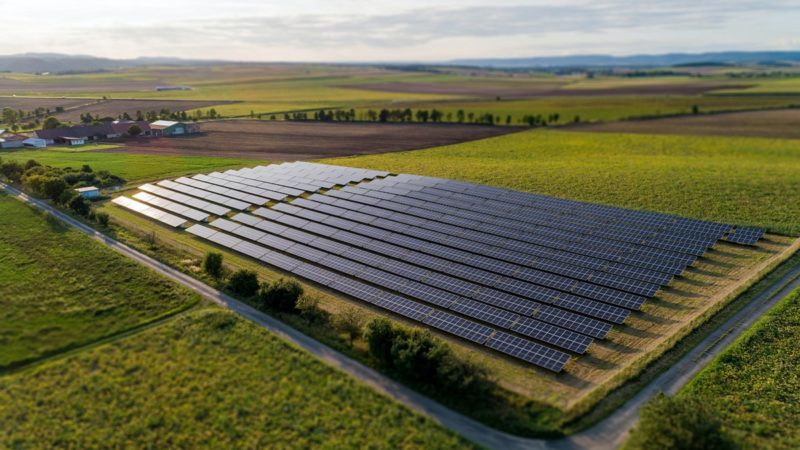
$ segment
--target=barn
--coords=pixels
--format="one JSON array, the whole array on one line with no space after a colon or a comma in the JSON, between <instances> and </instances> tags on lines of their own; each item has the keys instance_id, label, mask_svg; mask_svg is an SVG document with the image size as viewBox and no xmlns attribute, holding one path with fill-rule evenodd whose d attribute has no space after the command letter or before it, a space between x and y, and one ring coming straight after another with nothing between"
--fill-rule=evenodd
<instances>
[{"instance_id":1,"label":"barn","mask_svg":"<svg viewBox=\"0 0 800 450\"><path fill-rule=\"evenodd\" d=\"M8 149L19 148L24 146L24 142L28 137L28 136L17 134L0 134L0 148L4 149Z\"/></svg>"},{"instance_id":2,"label":"barn","mask_svg":"<svg viewBox=\"0 0 800 450\"><path fill-rule=\"evenodd\" d=\"M161 120L150 123L150 128L153 136L176 136L199 133L200 132L200 128L199 124L192 122L182 122Z\"/></svg>"}]
</instances>

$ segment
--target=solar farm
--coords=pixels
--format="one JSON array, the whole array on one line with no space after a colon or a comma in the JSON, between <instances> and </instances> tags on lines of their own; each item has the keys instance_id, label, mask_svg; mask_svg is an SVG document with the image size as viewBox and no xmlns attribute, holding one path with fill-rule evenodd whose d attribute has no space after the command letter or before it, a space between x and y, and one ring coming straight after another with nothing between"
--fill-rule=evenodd
<instances>
[{"instance_id":1,"label":"solar farm","mask_svg":"<svg viewBox=\"0 0 800 450\"><path fill-rule=\"evenodd\" d=\"M720 241L753 247L764 235L763 230L572 201L451 180L303 162L296 162L196 175L142 185L131 197L120 196L113 200L117 205L257 260L270 267L451 336L530 365L560 373L571 359L585 355L593 342L605 340L614 327L620 325Z\"/></svg>"}]
</instances>

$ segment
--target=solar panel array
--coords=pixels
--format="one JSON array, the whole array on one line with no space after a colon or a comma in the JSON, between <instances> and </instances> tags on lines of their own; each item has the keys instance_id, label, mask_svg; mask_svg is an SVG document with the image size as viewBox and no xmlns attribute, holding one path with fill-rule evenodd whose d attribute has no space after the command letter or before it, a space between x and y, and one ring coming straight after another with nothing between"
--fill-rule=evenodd
<instances>
[{"instance_id":1,"label":"solar panel array","mask_svg":"<svg viewBox=\"0 0 800 450\"><path fill-rule=\"evenodd\" d=\"M564 200L444 179L300 162L217 172L142 185L134 200L119 196L114 202L170 225L194 220L187 232L320 285L462 339L555 372L561 371L571 356L586 353L594 339L605 339L615 323L620 324L720 239L754 246L764 231L672 216Z\"/></svg>"}]
</instances>

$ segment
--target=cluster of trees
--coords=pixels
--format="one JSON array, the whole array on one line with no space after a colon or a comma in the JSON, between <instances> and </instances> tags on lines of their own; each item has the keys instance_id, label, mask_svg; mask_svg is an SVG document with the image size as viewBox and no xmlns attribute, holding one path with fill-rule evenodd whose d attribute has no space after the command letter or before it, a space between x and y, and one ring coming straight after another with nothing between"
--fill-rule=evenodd
<instances>
[{"instance_id":1,"label":"cluster of trees","mask_svg":"<svg viewBox=\"0 0 800 450\"><path fill-rule=\"evenodd\" d=\"M96 221L105 227L110 219L106 212L95 212L90 202L74 191L75 188L93 185L105 187L121 184L125 181L105 171L94 172L90 166L85 165L79 170L68 168L61 169L42 165L34 160L30 160L23 164L16 161L10 161L4 162L0 159L0 175L9 182L22 185L23 189L37 197L49 199L57 204L68 208L77 214Z\"/></svg>"},{"instance_id":2,"label":"cluster of trees","mask_svg":"<svg viewBox=\"0 0 800 450\"><path fill-rule=\"evenodd\" d=\"M0 116L0 123L4 123L8 125L12 131L26 130L39 128L42 123L42 119L53 114L49 108L39 107L31 111L24 111L20 109L16 109L5 107L2 111L2 116ZM55 110L56 113L65 111L63 107L56 107Z\"/></svg>"},{"instance_id":3,"label":"cluster of trees","mask_svg":"<svg viewBox=\"0 0 800 450\"><path fill-rule=\"evenodd\" d=\"M388 319L378 318L367 323L364 337L368 343L370 355L384 368L413 383L441 391L460 393L482 392L489 386L486 372L476 365L458 358L444 342L432 336L430 332L417 329L408 329L393 325Z\"/></svg>"}]
</instances>

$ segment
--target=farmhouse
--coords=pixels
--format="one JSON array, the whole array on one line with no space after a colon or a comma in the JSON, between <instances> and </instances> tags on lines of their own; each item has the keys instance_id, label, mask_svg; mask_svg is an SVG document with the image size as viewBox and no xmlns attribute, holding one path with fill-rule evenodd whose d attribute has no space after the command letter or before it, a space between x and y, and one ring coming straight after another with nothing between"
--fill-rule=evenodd
<instances>
[{"instance_id":1,"label":"farmhouse","mask_svg":"<svg viewBox=\"0 0 800 450\"><path fill-rule=\"evenodd\" d=\"M71 146L74 146L83 145L86 143L87 139L83 137L62 137L61 139L67 144Z\"/></svg>"},{"instance_id":2,"label":"farmhouse","mask_svg":"<svg viewBox=\"0 0 800 450\"><path fill-rule=\"evenodd\" d=\"M131 126L136 124L142 131L141 135L150 135L151 131L148 123L144 121L117 121L113 122L108 122L98 125L83 125L42 130L36 130L37 137L45 140L47 144L66 143L73 145L67 138L81 138L85 141L90 141L100 139L111 139L126 136Z\"/></svg>"},{"instance_id":3,"label":"farmhouse","mask_svg":"<svg viewBox=\"0 0 800 450\"><path fill-rule=\"evenodd\" d=\"M79 193L79 195L87 199L92 199L99 198L100 194L99 188L92 186L87 186L89 187L78 188L74 190Z\"/></svg>"},{"instance_id":4,"label":"farmhouse","mask_svg":"<svg viewBox=\"0 0 800 450\"><path fill-rule=\"evenodd\" d=\"M44 139L34 138L29 138L22 142L25 147L38 148L45 148L46 146L46 142Z\"/></svg>"},{"instance_id":5,"label":"farmhouse","mask_svg":"<svg viewBox=\"0 0 800 450\"><path fill-rule=\"evenodd\" d=\"M150 127L153 136L176 136L188 134L200 133L200 128L199 124L191 122L181 122L161 120L150 123Z\"/></svg>"},{"instance_id":6,"label":"farmhouse","mask_svg":"<svg viewBox=\"0 0 800 450\"><path fill-rule=\"evenodd\" d=\"M0 134L0 148L5 149L19 148L24 146L24 142L28 137L28 136L17 134Z\"/></svg>"}]
</instances>

